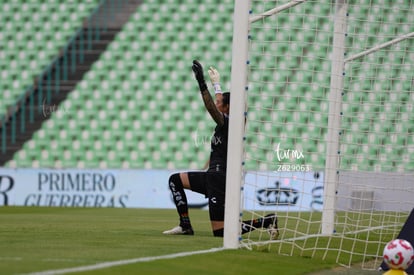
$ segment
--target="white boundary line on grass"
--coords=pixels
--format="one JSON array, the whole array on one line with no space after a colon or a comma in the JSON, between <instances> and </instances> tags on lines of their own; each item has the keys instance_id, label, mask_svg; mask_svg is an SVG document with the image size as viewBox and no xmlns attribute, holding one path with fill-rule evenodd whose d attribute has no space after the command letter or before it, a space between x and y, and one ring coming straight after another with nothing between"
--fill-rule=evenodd
<instances>
[{"instance_id":1,"label":"white boundary line on grass","mask_svg":"<svg viewBox=\"0 0 414 275\"><path fill-rule=\"evenodd\" d=\"M117 266L130 264L142 262L147 262L165 259L171 259L175 258L188 256L201 254L212 253L225 250L222 246L221 248L213 248L206 250L183 252L158 256L137 258L124 260L105 262L100 263L92 265L75 267L62 269L41 271L42 272L27 273L22 275L54 275L88 271L102 269ZM317 234L313 234L304 236L286 239L282 241L293 241L306 239L316 237L325 237L328 235ZM390 225L388 226L379 226L355 231L346 233L347 234L355 234L373 230L396 226L394 225ZM257 242L253 244L260 245L270 243L267 241L265 242ZM241 247L249 248L248 247L249 244L245 244L241 243ZM269 242L272 243L280 242L283 240L277 240Z\"/></svg>"},{"instance_id":2,"label":"white boundary line on grass","mask_svg":"<svg viewBox=\"0 0 414 275\"><path fill-rule=\"evenodd\" d=\"M116 261L104 262L92 265L75 267L62 269L41 271L42 272L27 273L24 275L51 275L71 273L88 271L102 269L117 266L130 264L142 262L147 262L166 259L171 259L181 257L196 255L201 254L212 253L224 250L224 248L214 248L206 250L193 251L170 254L158 256L129 259Z\"/></svg>"}]
</instances>

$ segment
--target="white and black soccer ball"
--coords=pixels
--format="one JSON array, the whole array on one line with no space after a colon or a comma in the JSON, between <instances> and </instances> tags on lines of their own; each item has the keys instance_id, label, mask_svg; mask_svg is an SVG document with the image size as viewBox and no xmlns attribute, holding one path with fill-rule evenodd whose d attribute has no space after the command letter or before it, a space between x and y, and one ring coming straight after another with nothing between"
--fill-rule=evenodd
<instances>
[{"instance_id":1,"label":"white and black soccer ball","mask_svg":"<svg viewBox=\"0 0 414 275\"><path fill-rule=\"evenodd\" d=\"M390 269L397 270L406 270L414 261L414 253L413 246L408 241L401 239L396 239L387 243L384 249L383 256L384 261Z\"/></svg>"}]
</instances>

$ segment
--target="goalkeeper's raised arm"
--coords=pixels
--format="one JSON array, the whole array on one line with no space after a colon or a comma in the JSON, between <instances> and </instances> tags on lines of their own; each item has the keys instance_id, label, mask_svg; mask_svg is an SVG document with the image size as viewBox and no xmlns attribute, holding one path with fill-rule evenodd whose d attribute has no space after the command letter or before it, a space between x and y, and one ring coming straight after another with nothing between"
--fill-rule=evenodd
<instances>
[{"instance_id":1,"label":"goalkeeper's raised arm","mask_svg":"<svg viewBox=\"0 0 414 275\"><path fill-rule=\"evenodd\" d=\"M225 95L222 93L220 85L220 76L218 72L215 68L211 67L208 71L211 81L215 91L215 96L216 100L214 102L208 89L204 77L204 73L202 65L196 60L194 59L192 69L199 85L200 92L201 92L205 107L210 114L213 119L218 125L222 126L224 123L224 116L228 116L229 112L229 104L230 102L229 97L229 93L225 93Z\"/></svg>"}]
</instances>

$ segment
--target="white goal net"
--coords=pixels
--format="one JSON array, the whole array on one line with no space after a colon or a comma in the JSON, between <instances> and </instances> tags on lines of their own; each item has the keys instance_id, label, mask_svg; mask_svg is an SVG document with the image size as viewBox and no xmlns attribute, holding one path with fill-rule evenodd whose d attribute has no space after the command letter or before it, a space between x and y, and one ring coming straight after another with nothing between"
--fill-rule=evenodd
<instances>
[{"instance_id":1,"label":"white goal net","mask_svg":"<svg viewBox=\"0 0 414 275\"><path fill-rule=\"evenodd\" d=\"M263 229L240 236L240 246L250 248L265 247L282 254L310 256L336 260L340 264L347 266L362 261L362 268L377 269L382 260L383 247L391 239L396 237L410 211L414 208L414 119L413 115L414 93L414 4L413 0L297 1L251 0L250 4L247 71L246 106L247 115L243 145L243 167L241 220L258 218L275 211L279 217L280 238L272 241Z\"/></svg>"}]
</instances>

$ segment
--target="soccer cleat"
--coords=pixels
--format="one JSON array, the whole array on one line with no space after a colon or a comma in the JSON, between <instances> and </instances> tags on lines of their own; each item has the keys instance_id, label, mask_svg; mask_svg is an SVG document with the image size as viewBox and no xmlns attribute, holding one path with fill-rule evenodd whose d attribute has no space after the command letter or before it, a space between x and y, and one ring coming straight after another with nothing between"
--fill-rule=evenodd
<instances>
[{"instance_id":1,"label":"soccer cleat","mask_svg":"<svg viewBox=\"0 0 414 275\"><path fill-rule=\"evenodd\" d=\"M180 226L177 226L169 230L164 231L163 234L168 235L194 235L194 232L192 228L184 228Z\"/></svg>"},{"instance_id":2,"label":"soccer cleat","mask_svg":"<svg viewBox=\"0 0 414 275\"><path fill-rule=\"evenodd\" d=\"M269 214L265 216L264 227L267 227L267 231L269 235L271 240L275 240L278 238L279 234L278 226L277 221L277 216L274 214Z\"/></svg>"},{"instance_id":3,"label":"soccer cleat","mask_svg":"<svg viewBox=\"0 0 414 275\"><path fill-rule=\"evenodd\" d=\"M279 232L278 228L272 225L267 228L267 231L269 235L271 240L277 240L279 236Z\"/></svg>"}]
</instances>

